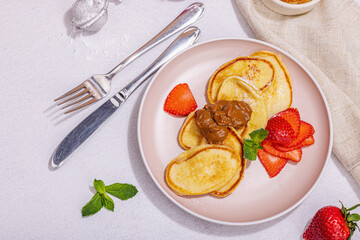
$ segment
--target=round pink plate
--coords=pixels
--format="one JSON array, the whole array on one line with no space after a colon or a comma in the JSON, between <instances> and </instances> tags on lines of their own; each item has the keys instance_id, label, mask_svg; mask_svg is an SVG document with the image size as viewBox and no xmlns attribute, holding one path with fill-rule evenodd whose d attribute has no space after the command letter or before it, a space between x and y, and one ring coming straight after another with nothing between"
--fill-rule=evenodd
<instances>
[{"instance_id":1,"label":"round pink plate","mask_svg":"<svg viewBox=\"0 0 360 240\"><path fill-rule=\"evenodd\" d=\"M143 98L139 112L138 127L138 139L141 152L146 168L156 184L165 195L177 205L186 211L198 217L212 222L230 225L244 225L260 223L274 219L290 211L300 204L310 193L314 188L323 172L331 152L332 140L332 125L328 106L324 96L316 81L301 63L282 50L270 44L256 40L246 39L218 39L196 45L180 54L160 69L149 84ZM213 72L225 62L240 56L247 56L259 50L268 50L279 54L287 67L291 77L293 86L293 101L292 106L299 109L301 119L313 125L315 129L315 144L303 149L302 159L298 164L290 161L276 177L270 178L259 160L249 163L245 172L244 179L232 194L224 198L217 198L210 195L205 195L193 197L182 197L173 193L164 180L164 174L168 163L183 151L178 142L178 134L185 119L184 117L175 117L163 111L165 99L174 86L180 83L188 84L198 104L198 108L202 108L207 102L206 93L208 81Z\"/></svg>"}]
</instances>

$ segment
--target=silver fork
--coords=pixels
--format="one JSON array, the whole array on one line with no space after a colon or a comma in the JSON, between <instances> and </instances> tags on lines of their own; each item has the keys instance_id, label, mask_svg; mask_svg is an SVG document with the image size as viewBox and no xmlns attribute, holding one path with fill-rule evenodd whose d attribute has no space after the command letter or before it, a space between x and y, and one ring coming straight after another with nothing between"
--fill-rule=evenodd
<instances>
[{"instance_id":1,"label":"silver fork","mask_svg":"<svg viewBox=\"0 0 360 240\"><path fill-rule=\"evenodd\" d=\"M55 102L60 101L58 105L69 103L61 108L64 109L74 105L73 108L65 112L65 114L72 112L91 104L105 97L110 91L111 81L117 73L137 58L155 46L193 23L203 15L204 11L204 5L201 3L194 3L189 6L175 19L151 40L141 47L106 74L102 74L94 75L90 77L82 83L68 92L59 97L54 100Z\"/></svg>"},{"instance_id":2,"label":"silver fork","mask_svg":"<svg viewBox=\"0 0 360 240\"><path fill-rule=\"evenodd\" d=\"M50 163L52 168L56 169L66 162L77 149L112 115L121 107L136 89L158 71L158 69L171 59L182 51L191 46L198 40L201 31L196 27L193 26L188 28L174 40L164 52L147 68L137 77L94 111L74 128L63 140L56 149L52 157Z\"/></svg>"}]
</instances>

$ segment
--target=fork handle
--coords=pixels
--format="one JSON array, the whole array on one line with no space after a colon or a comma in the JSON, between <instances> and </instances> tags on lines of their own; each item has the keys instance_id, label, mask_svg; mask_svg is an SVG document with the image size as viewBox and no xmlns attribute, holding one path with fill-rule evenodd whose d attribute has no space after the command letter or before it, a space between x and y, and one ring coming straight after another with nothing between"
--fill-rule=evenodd
<instances>
[{"instance_id":1,"label":"fork handle","mask_svg":"<svg viewBox=\"0 0 360 240\"><path fill-rule=\"evenodd\" d=\"M189 27L172 42L169 46L150 66L135 79L122 89L119 93L125 100L146 80L156 72L161 66L179 53L195 43L198 39L201 30L196 27Z\"/></svg>"},{"instance_id":2,"label":"fork handle","mask_svg":"<svg viewBox=\"0 0 360 240\"><path fill-rule=\"evenodd\" d=\"M148 42L133 53L124 60L113 69L105 76L110 80L121 70L130 63L143 54L152 48L168 38L172 36L183 29L189 26L197 20L202 16L204 12L204 8L205 8L203 3L198 2L190 5L176 18L167 26L160 32Z\"/></svg>"}]
</instances>

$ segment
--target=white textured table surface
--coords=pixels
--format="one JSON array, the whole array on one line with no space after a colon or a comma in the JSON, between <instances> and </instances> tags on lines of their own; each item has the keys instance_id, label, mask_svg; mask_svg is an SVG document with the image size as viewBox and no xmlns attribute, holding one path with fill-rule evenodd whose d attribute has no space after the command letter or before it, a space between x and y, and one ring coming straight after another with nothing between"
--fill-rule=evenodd
<instances>
[{"instance_id":1,"label":"white textured table surface","mask_svg":"<svg viewBox=\"0 0 360 240\"><path fill-rule=\"evenodd\" d=\"M238 227L224 226L203 221L187 213L168 200L156 186L145 169L137 144L137 116L142 95L146 86L141 86L122 108L85 144L69 162L57 171L49 171L48 164L52 152L65 135L78 123L102 103L96 104L68 118L64 118L53 106L52 99L73 87L92 74L106 72L149 39L193 1L187 0L149 0L145 1L125 0L120 4L110 0L108 21L102 30L92 35L73 37L68 27L70 11L73 1L20 1L3 1L0 11L0 61L1 94L0 141L0 239L250 239L299 239L307 223L321 206L338 204L339 199L349 206L359 202L360 192L359 187L335 157L331 156L325 172L314 190L302 204L290 213L273 221L257 225ZM206 0L206 14L195 24L203 30L199 42L220 37L254 37L238 9L234 0ZM92 198L91 186L94 178L102 179L105 183L124 182L134 184L140 192L133 198L127 201L115 200L115 213L104 210L88 218L81 218L81 207ZM142 57L122 71L113 82L112 94L133 78L159 54L170 41L168 40ZM360 239L360 233L355 233L354 239Z\"/></svg>"}]
</instances>

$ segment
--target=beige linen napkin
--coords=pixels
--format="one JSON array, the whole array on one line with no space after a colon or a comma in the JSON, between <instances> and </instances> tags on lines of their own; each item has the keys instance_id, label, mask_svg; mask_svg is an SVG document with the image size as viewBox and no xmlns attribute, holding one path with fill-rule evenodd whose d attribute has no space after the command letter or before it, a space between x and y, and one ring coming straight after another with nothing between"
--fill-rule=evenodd
<instances>
[{"instance_id":1,"label":"beige linen napkin","mask_svg":"<svg viewBox=\"0 0 360 240\"><path fill-rule=\"evenodd\" d=\"M317 80L325 94L330 107L333 123L334 135L333 152L360 185L360 6L351 0L323 0L312 10L305 14L297 16L284 16L276 13L269 9L259 0L236 0L239 8L257 37L262 40L273 44L287 51L304 64Z\"/></svg>"}]
</instances>

